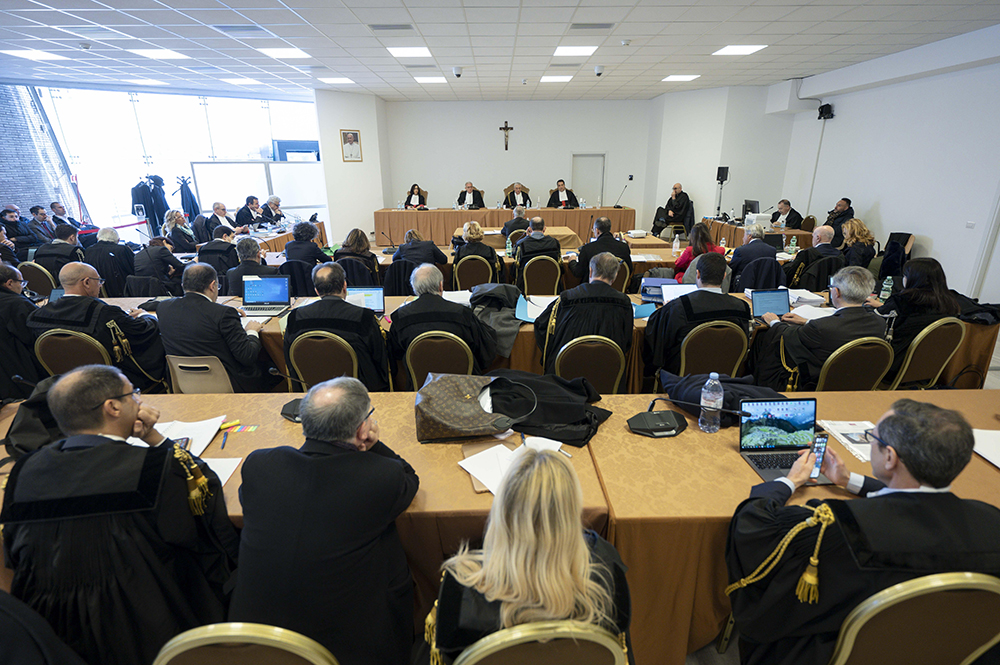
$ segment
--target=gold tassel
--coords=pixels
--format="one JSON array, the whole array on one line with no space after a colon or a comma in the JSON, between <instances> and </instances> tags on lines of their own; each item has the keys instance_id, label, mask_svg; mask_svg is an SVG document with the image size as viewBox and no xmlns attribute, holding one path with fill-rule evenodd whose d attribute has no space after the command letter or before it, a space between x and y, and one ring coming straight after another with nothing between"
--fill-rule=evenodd
<instances>
[{"instance_id":1,"label":"gold tassel","mask_svg":"<svg viewBox=\"0 0 1000 665\"><path fill-rule=\"evenodd\" d=\"M189 453L178 444L174 444L174 456L180 463L185 472L188 491L188 502L192 515L197 516L204 515L207 507L207 501L212 495L208 488L208 481Z\"/></svg>"},{"instance_id":2,"label":"gold tassel","mask_svg":"<svg viewBox=\"0 0 1000 665\"><path fill-rule=\"evenodd\" d=\"M430 654L430 665L445 665L444 660L442 656L436 647L436 613L438 602L436 599L433 606L425 619L425 640L429 646Z\"/></svg>"},{"instance_id":3,"label":"gold tassel","mask_svg":"<svg viewBox=\"0 0 1000 665\"><path fill-rule=\"evenodd\" d=\"M793 392L797 391L798 387L799 371L797 367L789 367L785 355L784 337L780 336L779 349L780 360L784 369L789 372L789 375L786 388L786 392Z\"/></svg>"}]
</instances>

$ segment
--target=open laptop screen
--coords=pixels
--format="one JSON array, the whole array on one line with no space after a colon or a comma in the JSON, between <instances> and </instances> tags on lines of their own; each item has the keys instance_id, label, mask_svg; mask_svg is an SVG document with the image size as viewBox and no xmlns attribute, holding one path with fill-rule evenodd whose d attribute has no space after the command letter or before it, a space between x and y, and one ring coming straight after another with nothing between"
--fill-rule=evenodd
<instances>
[{"instance_id":1,"label":"open laptop screen","mask_svg":"<svg viewBox=\"0 0 1000 665\"><path fill-rule=\"evenodd\" d=\"M787 289L776 289L774 290L754 290L751 295L752 303L752 312L753 316L758 317L762 316L766 313L770 312L780 317L790 311L789 297L789 293Z\"/></svg>"},{"instance_id":2,"label":"open laptop screen","mask_svg":"<svg viewBox=\"0 0 1000 665\"><path fill-rule=\"evenodd\" d=\"M280 276L261 276L253 278L244 277L244 290L243 303L247 305L286 305L290 304L289 289L290 276L282 275Z\"/></svg>"},{"instance_id":3,"label":"open laptop screen","mask_svg":"<svg viewBox=\"0 0 1000 665\"><path fill-rule=\"evenodd\" d=\"M812 445L815 431L816 407L816 399L790 399L786 400L742 400L739 408L751 415L741 416L740 429L740 452L810 447Z\"/></svg>"},{"instance_id":4,"label":"open laptop screen","mask_svg":"<svg viewBox=\"0 0 1000 665\"><path fill-rule=\"evenodd\" d=\"M364 307L370 309L379 314L384 313L385 309L384 300L384 292L382 287L347 287L347 292L348 296L357 295L364 297Z\"/></svg>"}]
</instances>

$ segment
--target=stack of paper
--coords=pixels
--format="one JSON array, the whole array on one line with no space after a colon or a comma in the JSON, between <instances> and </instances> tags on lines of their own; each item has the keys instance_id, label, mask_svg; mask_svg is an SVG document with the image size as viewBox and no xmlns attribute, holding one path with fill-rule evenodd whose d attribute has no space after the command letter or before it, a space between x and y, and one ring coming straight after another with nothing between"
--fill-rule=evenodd
<instances>
[{"instance_id":1,"label":"stack of paper","mask_svg":"<svg viewBox=\"0 0 1000 665\"><path fill-rule=\"evenodd\" d=\"M156 428L163 436L174 440L185 437L190 439L189 452L195 456L200 456L208 446L213 438L217 433L221 424L225 421L226 416L224 414L214 418L195 422L172 421L157 423ZM130 444L144 447L148 444L135 437L127 439Z\"/></svg>"},{"instance_id":2,"label":"stack of paper","mask_svg":"<svg viewBox=\"0 0 1000 665\"><path fill-rule=\"evenodd\" d=\"M791 313L802 317L807 320L813 320L833 315L837 310L833 308L821 308L811 305L803 305L791 310Z\"/></svg>"},{"instance_id":3,"label":"stack of paper","mask_svg":"<svg viewBox=\"0 0 1000 665\"><path fill-rule=\"evenodd\" d=\"M795 257L793 255L782 251L776 252L776 259L780 261L782 260L789 261Z\"/></svg>"},{"instance_id":4,"label":"stack of paper","mask_svg":"<svg viewBox=\"0 0 1000 665\"><path fill-rule=\"evenodd\" d=\"M870 460L870 444L865 441L864 432L875 427L874 423L867 421L839 421L817 420L817 424L843 444L846 449L859 459L866 462Z\"/></svg>"},{"instance_id":5,"label":"stack of paper","mask_svg":"<svg viewBox=\"0 0 1000 665\"><path fill-rule=\"evenodd\" d=\"M796 305L820 305L825 304L826 300L824 296L814 294L808 290L800 289L789 289L789 296L791 304Z\"/></svg>"},{"instance_id":6,"label":"stack of paper","mask_svg":"<svg viewBox=\"0 0 1000 665\"><path fill-rule=\"evenodd\" d=\"M461 291L445 291L441 294L445 300L471 307L471 290L465 290Z\"/></svg>"},{"instance_id":7,"label":"stack of paper","mask_svg":"<svg viewBox=\"0 0 1000 665\"><path fill-rule=\"evenodd\" d=\"M1000 467L1000 430L992 430L974 429L974 451L995 466Z\"/></svg>"},{"instance_id":8,"label":"stack of paper","mask_svg":"<svg viewBox=\"0 0 1000 665\"><path fill-rule=\"evenodd\" d=\"M321 298L317 297L297 298L295 303L293 304L292 309L312 304L318 301Z\"/></svg>"},{"instance_id":9,"label":"stack of paper","mask_svg":"<svg viewBox=\"0 0 1000 665\"><path fill-rule=\"evenodd\" d=\"M526 437L523 445L512 451L503 444L496 445L462 460L458 464L486 487L491 493L496 494L504 475L513 463L524 453L526 449L559 451L562 446L561 442L541 437Z\"/></svg>"},{"instance_id":10,"label":"stack of paper","mask_svg":"<svg viewBox=\"0 0 1000 665\"><path fill-rule=\"evenodd\" d=\"M631 253L631 259L633 263L640 262L658 262L664 260L661 256L657 254L641 254Z\"/></svg>"}]
</instances>

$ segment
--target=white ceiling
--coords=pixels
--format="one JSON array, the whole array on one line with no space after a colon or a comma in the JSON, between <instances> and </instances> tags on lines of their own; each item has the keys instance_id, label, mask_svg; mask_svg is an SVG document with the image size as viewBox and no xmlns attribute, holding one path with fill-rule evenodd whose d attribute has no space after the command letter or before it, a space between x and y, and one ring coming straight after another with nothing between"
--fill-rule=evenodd
<instances>
[{"instance_id":1,"label":"white ceiling","mask_svg":"<svg viewBox=\"0 0 1000 665\"><path fill-rule=\"evenodd\" d=\"M649 99L665 92L736 85L767 85L787 79L813 75L1000 23L1000 4L993 0L659 0L100 0L0 0L0 50L35 49L63 55L69 60L35 62L0 53L0 80L40 84L129 87L121 81L147 77L170 85L135 89L238 93L244 87L222 83L219 79L245 77L259 80L251 95L311 99L314 87L370 92L386 100L528 100ZM273 33L262 38L233 37L219 32L212 25L260 26ZM300 47L310 59L278 61L258 52L256 47ZM710 55L727 44L768 44L767 48L747 57ZM386 51L387 46L427 46L433 57L397 60ZM187 60L152 60L125 49L165 48L190 56ZM599 46L591 57L553 57L556 46ZM688 83L663 83L660 79L672 74L701 74L700 78ZM413 76L446 75L447 84L418 84ZM541 75L574 75L570 83L538 83ZM355 85L327 86L319 77L348 77ZM370 24L407 24L412 29L372 31ZM72 34L102 26L114 31L104 36ZM572 28L572 23L612 23L611 28ZM452 77L453 66L464 67L462 79ZM602 78L594 76L594 65L606 68Z\"/></svg>"}]
</instances>

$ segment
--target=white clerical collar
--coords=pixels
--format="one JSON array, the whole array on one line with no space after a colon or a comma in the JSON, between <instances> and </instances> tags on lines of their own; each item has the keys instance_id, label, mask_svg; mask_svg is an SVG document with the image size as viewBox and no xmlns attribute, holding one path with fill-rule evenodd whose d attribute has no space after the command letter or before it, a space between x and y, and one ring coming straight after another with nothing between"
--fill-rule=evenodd
<instances>
[{"instance_id":1,"label":"white clerical collar","mask_svg":"<svg viewBox=\"0 0 1000 665\"><path fill-rule=\"evenodd\" d=\"M896 493L926 493L930 494L937 493L951 493L950 485L943 488L936 488L922 485L917 488L894 488L886 487L880 490L868 494L866 498L871 498Z\"/></svg>"},{"instance_id":2,"label":"white clerical collar","mask_svg":"<svg viewBox=\"0 0 1000 665\"><path fill-rule=\"evenodd\" d=\"M722 291L721 287L709 286L699 287L699 290L709 292L717 293L722 295Z\"/></svg>"},{"instance_id":3,"label":"white clerical collar","mask_svg":"<svg viewBox=\"0 0 1000 665\"><path fill-rule=\"evenodd\" d=\"M561 201L564 201L568 199L568 190L564 191L560 191L559 193L559 197Z\"/></svg>"},{"instance_id":4,"label":"white clerical collar","mask_svg":"<svg viewBox=\"0 0 1000 665\"><path fill-rule=\"evenodd\" d=\"M100 433L99 436L113 440L123 442L127 442L127 439L116 435L108 434L104 433Z\"/></svg>"}]
</instances>

